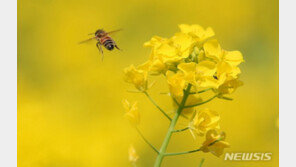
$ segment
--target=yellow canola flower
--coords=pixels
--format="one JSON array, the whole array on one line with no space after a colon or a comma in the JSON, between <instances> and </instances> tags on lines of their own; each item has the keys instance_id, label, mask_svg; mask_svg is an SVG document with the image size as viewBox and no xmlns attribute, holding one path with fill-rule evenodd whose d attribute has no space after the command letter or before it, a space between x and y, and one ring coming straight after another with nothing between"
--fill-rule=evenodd
<instances>
[{"instance_id":1,"label":"yellow canola flower","mask_svg":"<svg viewBox=\"0 0 296 167\"><path fill-rule=\"evenodd\" d=\"M163 73L164 75L168 69L169 66L164 63L163 62L162 60L158 59L152 59L150 60L149 60L137 67L142 70L143 70L152 75L158 75Z\"/></svg>"},{"instance_id":2,"label":"yellow canola flower","mask_svg":"<svg viewBox=\"0 0 296 167\"><path fill-rule=\"evenodd\" d=\"M144 43L144 47L152 47L153 49L158 48L161 44L166 43L168 43L168 39L157 36L155 36L151 38L151 40Z\"/></svg>"},{"instance_id":3,"label":"yellow canola flower","mask_svg":"<svg viewBox=\"0 0 296 167\"><path fill-rule=\"evenodd\" d=\"M220 127L219 125L220 117L218 113L214 111L207 108L199 111L193 116L189 124L189 129L195 138L194 131L197 135L202 136L212 129L219 129Z\"/></svg>"},{"instance_id":4,"label":"yellow canola flower","mask_svg":"<svg viewBox=\"0 0 296 167\"><path fill-rule=\"evenodd\" d=\"M162 59L164 63L174 63L179 61L184 57L179 56L179 53L178 48L173 45L171 44L173 43L163 43L165 44L161 44L154 52L155 56L156 56L160 59Z\"/></svg>"},{"instance_id":5,"label":"yellow canola flower","mask_svg":"<svg viewBox=\"0 0 296 167\"><path fill-rule=\"evenodd\" d=\"M140 115L138 109L137 102L136 102L132 104L130 104L130 102L126 99L125 98L122 102L126 112L124 116L134 125L138 125L140 122Z\"/></svg>"},{"instance_id":6,"label":"yellow canola flower","mask_svg":"<svg viewBox=\"0 0 296 167\"><path fill-rule=\"evenodd\" d=\"M222 59L217 65L217 75L218 77L222 75L226 75L226 77L230 79L237 78L238 78L238 76L241 72L239 67L237 67L240 63L244 61L242 57L240 52L233 51L233 54L229 55L227 51L225 51L226 54L223 55Z\"/></svg>"},{"instance_id":7,"label":"yellow canola flower","mask_svg":"<svg viewBox=\"0 0 296 167\"><path fill-rule=\"evenodd\" d=\"M136 152L135 147L134 149L133 145L131 145L128 152L129 161L132 163L136 163L136 162L139 158L138 154Z\"/></svg>"},{"instance_id":8,"label":"yellow canola flower","mask_svg":"<svg viewBox=\"0 0 296 167\"><path fill-rule=\"evenodd\" d=\"M176 33L174 36L169 39L156 36L155 36L149 41L144 44L144 46L153 48L150 56L149 61L150 66L149 71L151 71L155 74L165 73L168 69L174 69L176 65L177 64L186 58L190 55L196 42L195 41L191 36L184 33Z\"/></svg>"},{"instance_id":9,"label":"yellow canola flower","mask_svg":"<svg viewBox=\"0 0 296 167\"><path fill-rule=\"evenodd\" d=\"M214 36L215 34L212 28L210 27L209 27L205 29L202 26L198 25L195 24L195 25L180 24L179 27L182 33L184 33L190 35L196 39L196 41L200 42L205 40L209 38Z\"/></svg>"},{"instance_id":10,"label":"yellow canola flower","mask_svg":"<svg viewBox=\"0 0 296 167\"><path fill-rule=\"evenodd\" d=\"M133 65L130 65L130 66L124 69L124 75L125 73L124 79L125 81L134 85L138 90L143 91L147 90L147 83L148 85L147 78L148 72L144 69L146 68L137 68Z\"/></svg>"},{"instance_id":11,"label":"yellow canola flower","mask_svg":"<svg viewBox=\"0 0 296 167\"><path fill-rule=\"evenodd\" d=\"M174 43L169 39L164 38L157 36L153 36L150 41L144 43L145 48L146 47L150 47L152 48L152 52L150 56L150 61L152 61L152 62L158 59L165 63L170 62L175 62L180 60L181 58L178 54L178 48L172 44Z\"/></svg>"},{"instance_id":12,"label":"yellow canola flower","mask_svg":"<svg viewBox=\"0 0 296 167\"><path fill-rule=\"evenodd\" d=\"M149 70L152 72L154 72L154 74L159 74L163 73L165 74L168 69L168 65L165 64L162 60L158 59L157 59L153 61L151 61L151 65Z\"/></svg>"},{"instance_id":13,"label":"yellow canola flower","mask_svg":"<svg viewBox=\"0 0 296 167\"><path fill-rule=\"evenodd\" d=\"M196 86L200 88L211 88L224 90L225 89L227 85L231 88L232 87L236 88L242 84L240 83L234 84L237 82L229 82L231 81L237 78L238 78L238 74L240 74L240 70L238 67L234 66L230 63L227 62L222 60L218 63L208 60L204 60L198 63L198 64L194 62L185 63L181 63L178 65L178 69L183 73L183 79L187 82L185 83L190 83L194 86ZM236 61L236 64L232 64L234 65L238 65L238 61ZM234 91L229 91L232 92Z\"/></svg>"},{"instance_id":14,"label":"yellow canola flower","mask_svg":"<svg viewBox=\"0 0 296 167\"><path fill-rule=\"evenodd\" d=\"M181 61L183 59L189 56L189 55L191 48L185 48L184 45L176 45L170 38L170 41L161 44L157 47L154 48L152 54L151 52L150 60L154 61L155 60L159 59L160 60L164 63L177 63Z\"/></svg>"},{"instance_id":15,"label":"yellow canola flower","mask_svg":"<svg viewBox=\"0 0 296 167\"><path fill-rule=\"evenodd\" d=\"M178 65L178 69L184 73L184 77L187 82L193 84L191 85L196 86L202 88L215 88L217 89L223 82L220 80L215 79L214 77L215 73L216 75L217 67L215 63L211 61L206 60L197 64L193 62L187 63L182 63Z\"/></svg>"},{"instance_id":16,"label":"yellow canola flower","mask_svg":"<svg viewBox=\"0 0 296 167\"><path fill-rule=\"evenodd\" d=\"M214 80L212 77L210 77L203 81L205 82L201 82L200 86L203 87L208 85L208 86L212 85L212 88L218 89L218 87L227 82L238 78L238 76L241 72L239 67L236 67L244 61L242 54L238 51L227 51L223 50L217 40L211 40L206 42L203 46L204 52L204 56L202 56L203 60L201 60L201 63L205 61L211 61L216 64L216 72L214 76Z\"/></svg>"},{"instance_id":17,"label":"yellow canola flower","mask_svg":"<svg viewBox=\"0 0 296 167\"><path fill-rule=\"evenodd\" d=\"M187 82L193 84L191 85L196 85L196 68L197 64L192 62L188 63L181 63L178 65L178 69L183 72L184 76L184 78Z\"/></svg>"},{"instance_id":18,"label":"yellow canola flower","mask_svg":"<svg viewBox=\"0 0 296 167\"><path fill-rule=\"evenodd\" d=\"M170 56L171 53L172 55L176 54L177 50L171 47L169 47L168 42L169 42L167 39L156 36L149 41L144 44L145 47L151 47L152 49L149 59L147 62L149 65L148 71L152 73L151 74L155 75L162 74L162 73L165 74L168 69L168 64L165 62L166 58ZM166 53L166 48L168 48L168 50Z\"/></svg>"},{"instance_id":19,"label":"yellow canola flower","mask_svg":"<svg viewBox=\"0 0 296 167\"><path fill-rule=\"evenodd\" d=\"M229 148L230 146L230 144L224 141L225 139L225 133L223 132L222 131L219 135L217 131L218 130L213 129L211 130L209 130L206 135L206 141L203 143L201 148L200 148L203 152L208 153L206 152L211 152L213 154L218 157L222 155L225 148Z\"/></svg>"},{"instance_id":20,"label":"yellow canola flower","mask_svg":"<svg viewBox=\"0 0 296 167\"><path fill-rule=\"evenodd\" d=\"M237 51L226 51L222 49L218 41L216 40L211 40L204 43L203 47L205 54L205 56L209 59L218 63L222 61L227 63L231 66L234 67L239 65L240 63L244 62L244 60L241 52Z\"/></svg>"},{"instance_id":21,"label":"yellow canola flower","mask_svg":"<svg viewBox=\"0 0 296 167\"><path fill-rule=\"evenodd\" d=\"M217 40L211 40L204 43L203 47L205 54L206 57L217 62L219 62L221 60L223 53L223 51L220 45Z\"/></svg>"},{"instance_id":22,"label":"yellow canola flower","mask_svg":"<svg viewBox=\"0 0 296 167\"><path fill-rule=\"evenodd\" d=\"M208 60L204 61L203 61L197 64L196 69L197 74L198 78L207 77L213 77L216 72L217 68L215 63L211 61L206 61Z\"/></svg>"},{"instance_id":23,"label":"yellow canola flower","mask_svg":"<svg viewBox=\"0 0 296 167\"><path fill-rule=\"evenodd\" d=\"M186 58L190 55L193 50L193 48L196 43L192 37L191 36L184 33L176 33L171 39L174 45L179 51L181 58Z\"/></svg>"},{"instance_id":24,"label":"yellow canola flower","mask_svg":"<svg viewBox=\"0 0 296 167\"><path fill-rule=\"evenodd\" d=\"M205 54L206 57L211 60L216 62L217 63L221 62L225 62L229 64L232 67L238 66L240 63L244 62L243 56L242 56L241 52L237 51L226 51L222 49L218 41L216 40L211 40L204 43L203 47Z\"/></svg>"},{"instance_id":25,"label":"yellow canola flower","mask_svg":"<svg viewBox=\"0 0 296 167\"><path fill-rule=\"evenodd\" d=\"M171 95L180 103L182 98L183 98L184 90L185 88L189 83L194 84L194 72L190 73L189 69L187 74L185 70L186 67L183 68L184 72L180 71L176 72L176 73L171 71L167 71L166 76L167 81ZM192 105L198 102L201 102L201 100L199 96L195 96L195 100L191 100L193 96L189 96L187 101L186 104L187 105Z\"/></svg>"}]
</instances>

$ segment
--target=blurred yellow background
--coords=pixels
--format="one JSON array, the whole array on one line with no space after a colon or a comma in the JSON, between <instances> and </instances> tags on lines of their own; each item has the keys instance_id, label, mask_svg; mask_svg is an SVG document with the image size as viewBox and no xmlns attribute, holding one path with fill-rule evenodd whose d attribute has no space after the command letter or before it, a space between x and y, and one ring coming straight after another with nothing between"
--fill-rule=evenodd
<instances>
[{"instance_id":1,"label":"blurred yellow background","mask_svg":"<svg viewBox=\"0 0 296 167\"><path fill-rule=\"evenodd\" d=\"M232 146L224 152L273 152L271 161L245 162L224 161L224 157L217 158L211 154L197 153L165 158L163 167L177 167L182 166L197 167L202 157L206 158L204 167L226 166L231 167L274 167L278 166L278 50L278 0L167 0L163 1L151 0L124 0L90 0L86 1L76 0L69 1L55 0L18 0L18 167L105 167L132 166L128 161L128 150L130 143L134 145L140 157L138 163L140 167L152 166L156 156L152 150L145 144L136 132L123 117L124 112L121 102L124 97L132 101L138 100L142 119L140 127L147 138L159 148L161 144L169 123L143 95L128 93L133 87L123 82L123 68L131 64L139 64L148 58L150 50L142 47L143 43L148 40L154 35L169 37L179 30L177 25L182 23L191 24L199 24L204 27L212 26L219 41L225 50L240 50L243 54L246 62L241 65L242 72L241 79L245 83L233 95L234 101L215 100L207 105L221 114L221 129L227 133L227 140ZM105 51L105 58L102 63L99 52L95 45L95 41L82 45L76 44L80 41L88 38L87 34L93 32L99 28L103 28L108 31L120 28L125 30L112 36L123 51ZM185 151L197 147L202 141L194 141L188 131L173 136L168 151ZM167 90L164 81L156 79L157 83L150 92L160 105L168 110L172 108L169 98L158 93Z\"/></svg>"}]
</instances>

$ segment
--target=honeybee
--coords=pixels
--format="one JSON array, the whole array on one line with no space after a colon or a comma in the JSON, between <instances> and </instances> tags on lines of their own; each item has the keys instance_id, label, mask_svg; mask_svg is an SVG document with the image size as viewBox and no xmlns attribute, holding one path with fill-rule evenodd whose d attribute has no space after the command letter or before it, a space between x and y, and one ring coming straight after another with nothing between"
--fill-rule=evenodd
<instances>
[{"instance_id":1,"label":"honeybee","mask_svg":"<svg viewBox=\"0 0 296 167\"><path fill-rule=\"evenodd\" d=\"M106 49L111 51L112 50L115 48L119 50L121 50L120 49L115 42L109 35L109 34L120 31L123 29L113 30L115 31L106 32L102 29L98 29L95 33L87 34L89 35L93 35L95 36L85 40L78 43L81 44L92 40L95 39L99 42L96 43L97 48L98 48L102 55L102 61L104 57L102 46L101 48L102 44Z\"/></svg>"}]
</instances>

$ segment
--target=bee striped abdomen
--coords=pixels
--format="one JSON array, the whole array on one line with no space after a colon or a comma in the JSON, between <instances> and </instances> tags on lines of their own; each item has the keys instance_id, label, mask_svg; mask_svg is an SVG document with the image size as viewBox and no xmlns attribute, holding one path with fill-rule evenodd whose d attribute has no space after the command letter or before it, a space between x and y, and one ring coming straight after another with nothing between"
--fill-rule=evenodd
<instances>
[{"instance_id":1,"label":"bee striped abdomen","mask_svg":"<svg viewBox=\"0 0 296 167\"><path fill-rule=\"evenodd\" d=\"M113 41L111 37L107 36L103 36L105 37L100 38L100 42L103 46L104 45L105 48L109 50L113 50L115 45L116 45L114 41Z\"/></svg>"}]
</instances>

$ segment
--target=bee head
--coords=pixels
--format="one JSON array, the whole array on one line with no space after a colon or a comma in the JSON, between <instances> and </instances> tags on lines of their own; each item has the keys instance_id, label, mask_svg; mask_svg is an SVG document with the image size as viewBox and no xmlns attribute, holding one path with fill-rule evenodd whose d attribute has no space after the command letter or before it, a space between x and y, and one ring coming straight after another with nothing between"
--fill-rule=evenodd
<instances>
[{"instance_id":1,"label":"bee head","mask_svg":"<svg viewBox=\"0 0 296 167\"><path fill-rule=\"evenodd\" d=\"M104 37L102 36L106 35L106 32L102 29L100 29L96 31L95 34L95 35L99 37Z\"/></svg>"}]
</instances>

